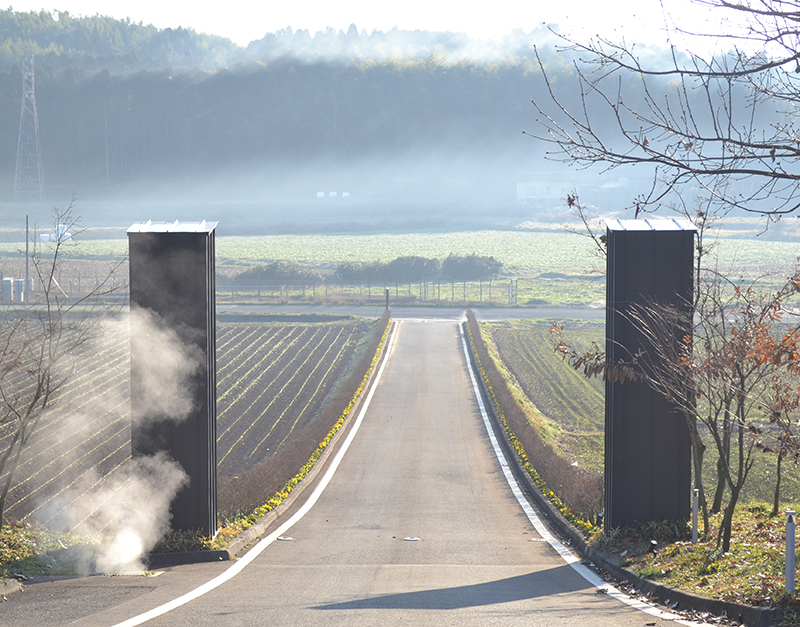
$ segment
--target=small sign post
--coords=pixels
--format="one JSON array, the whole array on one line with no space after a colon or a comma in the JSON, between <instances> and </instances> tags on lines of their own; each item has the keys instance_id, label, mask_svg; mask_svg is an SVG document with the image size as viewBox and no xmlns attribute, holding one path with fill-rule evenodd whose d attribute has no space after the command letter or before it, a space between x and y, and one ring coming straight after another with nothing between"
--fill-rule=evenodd
<instances>
[{"instance_id":1,"label":"small sign post","mask_svg":"<svg viewBox=\"0 0 800 627\"><path fill-rule=\"evenodd\" d=\"M785 570L786 592L789 596L794 597L796 584L795 580L796 564L795 555L796 557L796 512L789 509L786 513L786 538L785 561Z\"/></svg>"}]
</instances>

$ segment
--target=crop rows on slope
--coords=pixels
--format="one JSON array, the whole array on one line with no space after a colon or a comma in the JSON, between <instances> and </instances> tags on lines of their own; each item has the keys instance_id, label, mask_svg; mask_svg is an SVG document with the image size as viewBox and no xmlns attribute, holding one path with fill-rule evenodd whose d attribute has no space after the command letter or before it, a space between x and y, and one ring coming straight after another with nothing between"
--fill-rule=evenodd
<instances>
[{"instance_id":1,"label":"crop rows on slope","mask_svg":"<svg viewBox=\"0 0 800 627\"><path fill-rule=\"evenodd\" d=\"M7 515L13 518L32 517L41 521L53 519L57 513L53 509L59 495L79 490L81 485L94 477L108 474L130 456L130 440L128 359L123 347L118 347L113 351L93 352L87 361L88 367L78 372L57 395L57 401L41 418L15 476L15 484L9 495Z\"/></svg>"},{"instance_id":2,"label":"crop rows on slope","mask_svg":"<svg viewBox=\"0 0 800 627\"><path fill-rule=\"evenodd\" d=\"M348 321L327 324L231 323L219 325L217 346L218 454L220 472L231 472L269 456L315 415L347 366L363 330L360 322ZM130 425L129 343L116 341L91 352L83 365L59 392L56 403L42 417L24 454L7 502L8 518L34 520L53 526L73 528L92 515L91 508L77 506L82 503L100 507L103 499L113 498L107 478L114 473L120 486L131 454ZM0 436L0 451L9 444L10 434Z\"/></svg>"},{"instance_id":3,"label":"crop rows on slope","mask_svg":"<svg viewBox=\"0 0 800 627\"><path fill-rule=\"evenodd\" d=\"M500 358L528 399L548 418L562 427L562 431L556 437L556 446L566 458L579 462L582 467L600 472L603 466L604 395L601 381L587 380L562 360L553 350L549 335L549 325L539 322L521 321L491 326L491 337ZM597 327L571 327L566 336L580 346L587 346L603 334Z\"/></svg>"},{"instance_id":4,"label":"crop rows on slope","mask_svg":"<svg viewBox=\"0 0 800 627\"><path fill-rule=\"evenodd\" d=\"M218 461L220 474L232 474L260 461L276 452L295 430L309 421L335 383L343 367L352 355L359 334L356 322L345 325L297 325L285 327L282 337L272 336L271 342L259 342L260 349L230 361L230 368L247 369L247 375L232 377L235 382L233 386L220 393L218 408ZM227 373L221 370L221 379L226 380Z\"/></svg>"},{"instance_id":5,"label":"crop rows on slope","mask_svg":"<svg viewBox=\"0 0 800 627\"><path fill-rule=\"evenodd\" d=\"M603 429L604 403L601 385L597 380L586 380L582 375L571 368L553 350L549 334L549 326L543 323L518 322L494 326L490 333L503 362L507 366L526 395L546 416L570 431ZM567 335L578 333L585 342L593 331L572 330Z\"/></svg>"}]
</instances>

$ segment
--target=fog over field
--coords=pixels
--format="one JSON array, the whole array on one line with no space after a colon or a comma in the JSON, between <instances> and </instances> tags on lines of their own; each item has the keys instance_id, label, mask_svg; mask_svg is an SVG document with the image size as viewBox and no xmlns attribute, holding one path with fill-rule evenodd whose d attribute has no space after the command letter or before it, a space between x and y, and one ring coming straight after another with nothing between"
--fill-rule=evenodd
<instances>
[{"instance_id":1,"label":"fog over field","mask_svg":"<svg viewBox=\"0 0 800 627\"><path fill-rule=\"evenodd\" d=\"M75 18L65 13L23 13L0 10L0 29L7 37L0 51L0 226L19 226L22 214L45 224L53 205L65 206L75 197L77 213L87 226L124 226L142 220L217 220L222 235L513 228L530 221L564 219L567 194L574 191L598 215L632 216L631 207L652 189L654 170L647 164L624 168L573 167L555 153L532 100L547 103L549 90L571 111L596 111L603 104L596 94L581 94L575 68L585 67L578 52L566 50L556 27L539 26L483 41L451 32L335 30L313 33L285 28L241 47L226 39L183 29L161 29L105 17ZM33 49L45 202L13 203L24 51ZM646 106L646 96L635 78L623 73L618 86L629 107ZM637 55L652 68L670 62L672 52L654 46L637 46ZM613 143L623 141L613 116L597 116L590 127ZM676 88L668 77L650 84L656 99ZM565 118L554 101L544 111L557 122ZM767 125L782 117L777 107L760 121ZM686 93L689 104L703 94Z\"/></svg>"},{"instance_id":2,"label":"fog over field","mask_svg":"<svg viewBox=\"0 0 800 627\"><path fill-rule=\"evenodd\" d=\"M44 222L50 207L77 199L77 210L88 226L122 226L138 220L218 219L223 233L490 228L503 228L559 209L570 190L578 190L585 202L618 211L646 188L651 171L581 171L545 158L546 146L523 131L537 131L536 112L530 100L545 90L540 62L565 89L575 87L571 55L557 50L558 36L543 26L483 42L462 34L419 31L309 31L283 29L241 48L227 40L186 30L161 30L102 17L79 18L18 13L0 10L0 27L10 36L0 54L0 227L25 212ZM22 81L22 49L34 41L37 102L46 203L12 204Z\"/></svg>"}]
</instances>

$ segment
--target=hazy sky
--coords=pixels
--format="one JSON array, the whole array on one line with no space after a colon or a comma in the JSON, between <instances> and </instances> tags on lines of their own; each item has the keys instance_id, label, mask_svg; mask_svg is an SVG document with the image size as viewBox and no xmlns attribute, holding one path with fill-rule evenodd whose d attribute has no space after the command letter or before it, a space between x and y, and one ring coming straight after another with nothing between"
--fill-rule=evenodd
<instances>
[{"instance_id":1,"label":"hazy sky","mask_svg":"<svg viewBox=\"0 0 800 627\"><path fill-rule=\"evenodd\" d=\"M716 15L712 9L692 5L690 0L663 0L664 5L658 0L616 0L612 2L585 0L538 1L498 0L479 4L480 9L466 10L464 1L446 0L407 0L389 3L372 0L272 0L255 3L250 0L228 0L222 3L178 2L171 0L46 0L16 0L12 6L15 11L64 10L75 16L99 14L153 24L160 28L181 26L228 37L242 45L290 25L294 29L309 29L312 33L327 28L346 29L352 22L360 29L386 31L395 26L409 30L444 30L465 32L473 38L486 38L507 33L517 27L529 32L542 23L558 24L562 32L575 31L583 36L602 35L656 43L664 43L665 12L680 19L681 24L700 28L707 17Z\"/></svg>"}]
</instances>

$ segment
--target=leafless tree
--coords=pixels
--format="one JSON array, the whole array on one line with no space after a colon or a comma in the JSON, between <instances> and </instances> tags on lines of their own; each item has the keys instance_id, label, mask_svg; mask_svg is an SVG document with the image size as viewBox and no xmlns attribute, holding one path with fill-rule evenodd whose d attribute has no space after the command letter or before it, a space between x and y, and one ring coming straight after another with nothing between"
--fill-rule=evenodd
<instances>
[{"instance_id":1,"label":"leafless tree","mask_svg":"<svg viewBox=\"0 0 800 627\"><path fill-rule=\"evenodd\" d=\"M672 49L657 66L650 67L634 47L598 38L585 44L564 39L564 49L574 52L578 94L569 94L548 75L545 63L539 62L547 86L544 94L532 101L538 111L539 130L529 133L554 146L547 156L583 167L598 164L609 169L634 165L655 169L652 189L630 200L637 213L662 206L674 191L691 189L694 197L699 191L715 204L715 212L724 214L734 208L766 216L771 221L800 208L800 135L796 124L800 94L800 0L695 0L713 10L729 13L738 27L719 33L699 33L730 44L730 52L709 58Z\"/></svg>"},{"instance_id":2,"label":"leafless tree","mask_svg":"<svg viewBox=\"0 0 800 627\"><path fill-rule=\"evenodd\" d=\"M0 315L0 523L3 519L7 497L24 450L36 430L39 420L47 408L58 399L58 393L74 374L76 358L99 333L104 316L110 313L111 306L102 299L112 292L111 282L114 266L88 294L70 298L58 281L59 269L64 259L79 244L72 237L82 232L78 219L74 217L72 203L65 209L54 209L52 228L42 238L34 231L30 260L38 290L26 294L27 302L7 303Z\"/></svg>"}]
</instances>

